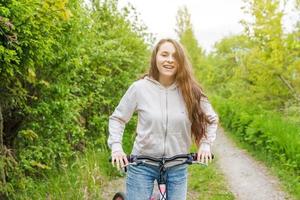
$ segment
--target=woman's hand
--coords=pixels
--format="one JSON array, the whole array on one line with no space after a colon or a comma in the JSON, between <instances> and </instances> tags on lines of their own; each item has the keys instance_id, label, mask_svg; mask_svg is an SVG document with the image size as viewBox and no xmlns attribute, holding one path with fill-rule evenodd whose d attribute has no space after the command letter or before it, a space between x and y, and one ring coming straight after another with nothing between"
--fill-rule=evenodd
<instances>
[{"instance_id":1,"label":"woman's hand","mask_svg":"<svg viewBox=\"0 0 300 200\"><path fill-rule=\"evenodd\" d=\"M119 171L121 167L122 168L127 165L128 165L128 161L125 153L123 152L115 152L113 153L112 154L112 165L117 167L117 168Z\"/></svg>"},{"instance_id":2,"label":"woman's hand","mask_svg":"<svg viewBox=\"0 0 300 200\"><path fill-rule=\"evenodd\" d=\"M210 148L210 145L205 143L202 143L197 153L197 161L202 162L200 163L205 163L207 166L212 160L212 156Z\"/></svg>"}]
</instances>

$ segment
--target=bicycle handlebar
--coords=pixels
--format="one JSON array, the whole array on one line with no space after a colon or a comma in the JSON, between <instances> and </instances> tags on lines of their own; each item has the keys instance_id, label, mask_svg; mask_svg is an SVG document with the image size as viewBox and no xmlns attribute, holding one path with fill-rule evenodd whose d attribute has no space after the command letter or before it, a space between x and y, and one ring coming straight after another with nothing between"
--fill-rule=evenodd
<instances>
[{"instance_id":1,"label":"bicycle handlebar","mask_svg":"<svg viewBox=\"0 0 300 200\"><path fill-rule=\"evenodd\" d=\"M186 159L186 163L189 164L193 164L193 162L197 161L197 158L198 154L196 153L190 153L188 154L181 154L170 157L161 157L159 158L150 156L142 155L127 155L127 159L129 163L136 163L139 161L146 160L151 161L157 163L161 163L166 164L166 163L174 161L178 159ZM112 160L112 158L109 158L109 162L113 161ZM212 154L212 159L214 159L214 154Z\"/></svg>"}]
</instances>

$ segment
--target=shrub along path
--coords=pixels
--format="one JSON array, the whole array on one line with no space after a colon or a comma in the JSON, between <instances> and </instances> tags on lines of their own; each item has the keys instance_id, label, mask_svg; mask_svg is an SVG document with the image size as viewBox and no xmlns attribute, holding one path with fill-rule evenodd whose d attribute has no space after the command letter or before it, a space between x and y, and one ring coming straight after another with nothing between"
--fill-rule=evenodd
<instances>
[{"instance_id":1,"label":"shrub along path","mask_svg":"<svg viewBox=\"0 0 300 200\"><path fill-rule=\"evenodd\" d=\"M275 177L271 176L266 167L262 164L258 162L248 155L245 151L238 148L228 139L224 133L224 130L220 128L218 132L217 139L214 145L214 151L217 157L216 163L224 174L231 190L235 196L237 200L277 200L290 199L287 194L284 193L279 182Z\"/></svg>"}]
</instances>

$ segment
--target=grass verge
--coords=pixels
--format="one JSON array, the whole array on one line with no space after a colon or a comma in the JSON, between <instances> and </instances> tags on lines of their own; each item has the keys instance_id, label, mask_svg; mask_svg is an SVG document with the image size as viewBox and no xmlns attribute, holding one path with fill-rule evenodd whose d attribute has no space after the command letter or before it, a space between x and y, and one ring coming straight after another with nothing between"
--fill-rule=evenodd
<instances>
[{"instance_id":1,"label":"grass verge","mask_svg":"<svg viewBox=\"0 0 300 200\"><path fill-rule=\"evenodd\" d=\"M195 196L196 197L192 199L203 200L201 199L210 200L232 200L234 199L234 195L232 194L227 186L226 182L223 175L219 171L214 161L207 167L200 167L196 165L193 165L189 167L189 177L188 186L189 190L192 190L193 196Z\"/></svg>"},{"instance_id":2,"label":"grass verge","mask_svg":"<svg viewBox=\"0 0 300 200\"><path fill-rule=\"evenodd\" d=\"M74 162L70 165L63 166L61 170L57 171L52 171L47 174L47 176L39 179L27 179L26 188L16 194L12 199L23 200L34 200L38 199L55 200L88 200L101 199L101 194L103 186L109 179L109 177L116 176L119 174L116 170L111 167L107 159L108 159L109 153L105 151L96 151L90 150L83 154L78 156Z\"/></svg>"}]
</instances>

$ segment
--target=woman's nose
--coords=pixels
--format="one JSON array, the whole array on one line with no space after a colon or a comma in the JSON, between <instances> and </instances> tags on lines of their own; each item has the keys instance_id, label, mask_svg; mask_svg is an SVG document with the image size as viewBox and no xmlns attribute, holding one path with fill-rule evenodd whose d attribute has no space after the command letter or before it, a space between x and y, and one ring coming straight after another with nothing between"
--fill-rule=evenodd
<instances>
[{"instance_id":1,"label":"woman's nose","mask_svg":"<svg viewBox=\"0 0 300 200\"><path fill-rule=\"evenodd\" d=\"M171 63L172 62L174 62L174 60L173 56L168 56L167 59L167 61Z\"/></svg>"}]
</instances>

